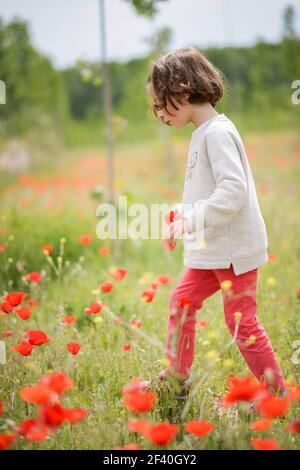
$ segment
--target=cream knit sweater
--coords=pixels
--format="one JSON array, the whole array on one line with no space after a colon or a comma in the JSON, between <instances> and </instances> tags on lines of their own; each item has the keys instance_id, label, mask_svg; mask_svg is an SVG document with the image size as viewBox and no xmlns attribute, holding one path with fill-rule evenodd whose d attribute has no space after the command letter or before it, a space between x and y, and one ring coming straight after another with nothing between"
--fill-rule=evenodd
<instances>
[{"instance_id":1,"label":"cream knit sweater","mask_svg":"<svg viewBox=\"0 0 300 470\"><path fill-rule=\"evenodd\" d=\"M265 224L259 207L254 180L241 137L233 122L222 113L205 122L193 131L190 143L183 196L183 202L176 205L179 211L187 220L192 233L183 233L184 253L184 266L191 268L213 269L222 268L229 268L232 263L235 274L239 275L255 268L269 260L267 251L268 243Z\"/></svg>"}]
</instances>

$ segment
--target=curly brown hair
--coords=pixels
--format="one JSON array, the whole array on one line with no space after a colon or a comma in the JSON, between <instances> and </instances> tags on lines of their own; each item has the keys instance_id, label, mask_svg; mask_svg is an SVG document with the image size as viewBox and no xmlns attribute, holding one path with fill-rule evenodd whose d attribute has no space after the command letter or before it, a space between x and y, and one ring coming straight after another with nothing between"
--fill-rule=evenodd
<instances>
[{"instance_id":1,"label":"curly brown hair","mask_svg":"<svg viewBox=\"0 0 300 470\"><path fill-rule=\"evenodd\" d=\"M224 89L222 72L218 69L197 49L193 47L179 49L164 55L152 62L150 72L147 80L147 84L151 84L155 95L155 100L152 106L152 110L157 118L157 111L163 109L167 106L167 99L175 109L178 109L172 99L174 97L180 104L186 95L190 103L202 103L209 102L214 107L223 95Z\"/></svg>"}]
</instances>

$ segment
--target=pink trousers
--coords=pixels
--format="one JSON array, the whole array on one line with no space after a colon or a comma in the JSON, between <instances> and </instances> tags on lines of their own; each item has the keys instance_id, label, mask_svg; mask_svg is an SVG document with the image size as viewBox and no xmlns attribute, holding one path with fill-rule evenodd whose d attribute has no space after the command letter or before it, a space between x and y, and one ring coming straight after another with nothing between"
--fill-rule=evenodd
<instances>
[{"instance_id":1,"label":"pink trousers","mask_svg":"<svg viewBox=\"0 0 300 470\"><path fill-rule=\"evenodd\" d=\"M257 304L256 297L258 268L236 276L231 263L230 268L222 269L197 269L187 268L179 282L172 292L169 299L169 311L167 349L167 357L169 361L169 367L185 377L190 374L195 350L196 313L202 306L204 300L220 289L222 293L225 319L231 335L236 338L236 344L251 371L260 382L272 380L271 387L280 392L286 389L283 374L276 358L275 353L265 330L258 320L257 315Z\"/></svg>"}]
</instances>

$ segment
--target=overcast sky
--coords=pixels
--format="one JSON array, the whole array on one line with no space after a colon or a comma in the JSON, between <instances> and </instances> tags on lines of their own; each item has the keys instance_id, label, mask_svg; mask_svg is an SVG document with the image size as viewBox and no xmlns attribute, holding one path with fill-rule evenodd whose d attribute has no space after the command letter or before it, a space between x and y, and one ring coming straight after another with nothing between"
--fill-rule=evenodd
<instances>
[{"instance_id":1,"label":"overcast sky","mask_svg":"<svg viewBox=\"0 0 300 470\"><path fill-rule=\"evenodd\" d=\"M282 32L282 12L287 5L294 5L296 12L296 30L300 35L300 0L170 0L159 5L159 14L152 20L137 15L132 6L124 0L105 0L106 8L108 45L107 43L108 58L124 61L130 58L142 56L147 52L148 46L143 39L152 35L158 27L169 26L173 32L173 39L170 49L192 45L203 47L214 45L246 45L254 43L258 37L271 42L279 39ZM0 17L7 21L17 16L28 21L33 42L39 50L47 54L58 67L68 66L81 57L91 60L98 59L100 52L99 19L98 0L0 0Z\"/></svg>"}]
</instances>

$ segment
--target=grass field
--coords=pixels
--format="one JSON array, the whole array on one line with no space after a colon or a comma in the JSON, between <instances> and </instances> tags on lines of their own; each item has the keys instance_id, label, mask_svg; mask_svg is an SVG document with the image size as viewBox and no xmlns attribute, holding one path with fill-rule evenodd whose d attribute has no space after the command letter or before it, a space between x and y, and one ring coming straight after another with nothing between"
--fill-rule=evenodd
<instances>
[{"instance_id":1,"label":"grass field","mask_svg":"<svg viewBox=\"0 0 300 470\"><path fill-rule=\"evenodd\" d=\"M0 318L0 336L6 345L6 364L0 364L0 395L5 409L0 418L0 433L14 433L15 424L36 416L38 406L22 399L19 394L21 389L35 384L48 373L62 371L74 380L74 385L61 397L64 407L87 409L89 413L77 423L66 422L52 431L47 438L41 429L36 439L29 440L19 435L12 443L10 449L111 449L135 443L142 449L156 449L154 442L128 429L128 421L140 417L154 423L167 422L179 425L177 434L166 447L172 449L254 449L252 438L274 439L281 449L299 449L299 433L285 431L286 424L299 419L300 403L294 398L286 415L274 419L269 431L259 432L249 427L252 422L261 418L260 414L248 412L243 403L224 409L218 406L219 400L227 389L227 379L230 375L245 376L249 371L225 326L221 293L214 294L197 313L197 319L208 322L207 327L197 326L196 353L193 368L195 390L186 401L178 401L171 389L158 387L156 375L166 364L164 347L167 333L168 297L183 273L181 241L171 253L157 240L120 240L112 247L110 240L100 240L96 234L96 209L99 202L92 195L95 186L106 184L106 167L104 151L89 149L65 152L51 164L43 162L32 170L14 177L1 173L0 279L2 296L14 291L28 293L27 299L37 300L29 318L24 320L14 313L2 314ZM296 132L277 132L245 136L245 143L268 233L270 261L259 269L258 296L258 316L267 331L287 380L299 382L300 361L296 358L300 344L300 300L296 293L300 287L300 221L299 217L300 185L300 139ZM145 144L121 145L116 150L116 193L127 195L129 202L172 204L181 200L188 146L186 142L172 137L172 154L166 157L158 141ZM155 405L148 413L136 415L124 405L122 391L134 377L154 380ZM43 330L51 340L35 348L25 357L12 349L28 330ZM214 424L214 429L201 439L185 431L184 424L193 420L204 420ZM163 274L171 277L168 283L159 285L152 302L145 302L140 295ZM98 314L87 315L85 309L99 300L107 304ZM127 274L120 282L108 274L118 268L127 269ZM78 354L71 354L66 347L71 341L82 345ZM111 282L114 286L110 293L102 293L100 287L102 282ZM37 282L27 280L26 275L32 272L43 273ZM74 323L66 325L63 319L65 315L77 317ZM54 251L48 256L43 251L44 245L51 245ZM103 246L111 250L105 255L98 251Z\"/></svg>"}]
</instances>

